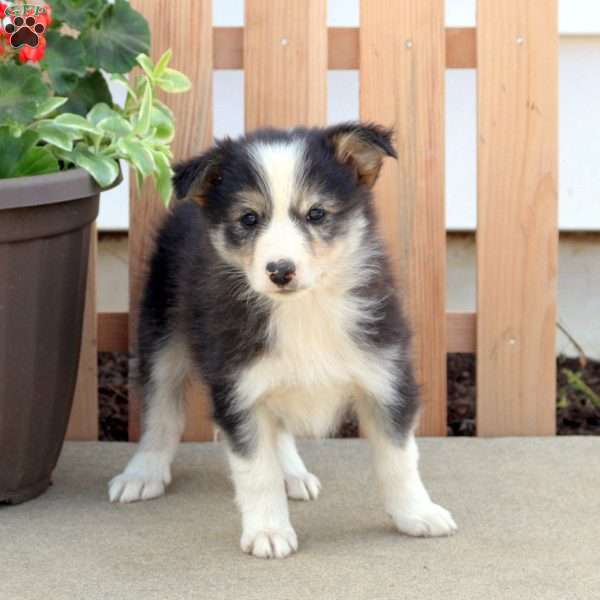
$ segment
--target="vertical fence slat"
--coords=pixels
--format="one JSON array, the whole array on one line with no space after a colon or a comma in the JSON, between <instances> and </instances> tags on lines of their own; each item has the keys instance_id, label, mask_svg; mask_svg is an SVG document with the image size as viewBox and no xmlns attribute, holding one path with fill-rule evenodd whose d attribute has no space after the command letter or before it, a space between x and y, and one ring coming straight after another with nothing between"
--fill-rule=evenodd
<instances>
[{"instance_id":1,"label":"vertical fence slat","mask_svg":"<svg viewBox=\"0 0 600 600\"><path fill-rule=\"evenodd\" d=\"M327 45L326 4L325 0L306 0L295 2L284 0L246 0L246 22L244 44L245 88L245 121L247 129L268 125L280 127L299 125L323 125L326 120Z\"/></svg>"},{"instance_id":2,"label":"vertical fence slat","mask_svg":"<svg viewBox=\"0 0 600 600\"><path fill-rule=\"evenodd\" d=\"M168 95L163 99L175 113L177 134L173 146L175 160L180 160L200 151L212 143L212 0L132 0L132 5L146 16L152 33L152 52L154 60L169 47L173 50L172 67L186 73L193 83L192 92L180 95ZM153 244L153 232L164 217L165 212L160 199L150 183L145 186L139 195L133 182L131 190L129 244L130 298L130 348L134 350L138 306L146 263ZM187 421L184 439L191 440L213 439L212 427L207 416L207 391L195 381L188 386L187 401ZM138 439L140 432L140 399L130 390L129 434L131 439Z\"/></svg>"},{"instance_id":3,"label":"vertical fence slat","mask_svg":"<svg viewBox=\"0 0 600 600\"><path fill-rule=\"evenodd\" d=\"M557 55L558 45L556 0L503 0L499 2L479 0L477 46L478 80L478 192L477 267L478 312L477 325L477 425L479 435L546 435L555 433L555 333L557 254Z\"/></svg>"},{"instance_id":4,"label":"vertical fence slat","mask_svg":"<svg viewBox=\"0 0 600 600\"><path fill-rule=\"evenodd\" d=\"M79 366L71 414L65 439L94 441L98 439L99 426L98 415L97 338L97 290L96 271L97 249L97 233L96 226L92 225L90 231L90 246L88 262L88 271Z\"/></svg>"},{"instance_id":5,"label":"vertical fence slat","mask_svg":"<svg viewBox=\"0 0 600 600\"><path fill-rule=\"evenodd\" d=\"M375 190L382 232L391 255L395 272L415 334L414 347L418 379L422 386L423 408L420 433L428 435L446 435L446 253L444 199L444 107L445 39L443 1L390 0L369 0L361 2L360 55L360 117L394 127L399 159L397 163L388 160Z\"/></svg>"}]
</instances>

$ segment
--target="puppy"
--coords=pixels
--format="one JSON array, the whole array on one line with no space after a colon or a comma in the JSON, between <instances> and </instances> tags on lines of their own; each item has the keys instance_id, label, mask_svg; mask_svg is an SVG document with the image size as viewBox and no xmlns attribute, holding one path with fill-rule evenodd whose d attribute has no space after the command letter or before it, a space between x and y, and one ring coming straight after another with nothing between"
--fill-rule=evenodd
<instances>
[{"instance_id":1,"label":"puppy","mask_svg":"<svg viewBox=\"0 0 600 600\"><path fill-rule=\"evenodd\" d=\"M374 124L349 123L322 129L260 130L236 140L225 139L201 155L175 167L174 184L177 200L159 233L141 306L138 343L140 380L144 399L144 432L136 453L123 472L109 483L110 501L131 502L159 497L171 480L170 468L184 427L184 380L189 370L198 373L211 390L213 419L224 435L238 504L242 517L241 550L259 557L286 557L298 548L297 536L290 522L286 497L304 500L317 499L321 485L299 457L292 433L320 435L330 432L349 405L353 406L373 447L375 467L382 489L386 509L400 532L415 536L444 536L457 529L449 512L432 502L420 478L414 432L420 404L410 362L409 330L402 314L384 248L377 231L372 190L386 156L395 157L390 131Z\"/></svg>"}]
</instances>

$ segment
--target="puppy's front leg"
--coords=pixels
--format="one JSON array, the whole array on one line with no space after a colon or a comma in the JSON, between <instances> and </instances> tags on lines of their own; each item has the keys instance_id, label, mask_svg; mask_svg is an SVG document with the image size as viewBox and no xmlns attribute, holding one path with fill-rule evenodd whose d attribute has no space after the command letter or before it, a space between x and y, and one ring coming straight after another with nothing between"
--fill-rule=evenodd
<instances>
[{"instance_id":1,"label":"puppy's front leg","mask_svg":"<svg viewBox=\"0 0 600 600\"><path fill-rule=\"evenodd\" d=\"M228 434L228 454L231 467L237 502L242 514L242 528L241 547L243 551L262 558L284 558L296 550L298 546L296 534L290 522L283 472L277 457L277 427L271 415L263 408L257 408L247 416L243 425L246 429L247 443L241 444L235 442L235 435Z\"/></svg>"},{"instance_id":2,"label":"puppy's front leg","mask_svg":"<svg viewBox=\"0 0 600 600\"><path fill-rule=\"evenodd\" d=\"M452 515L446 509L432 501L420 477L418 466L418 451L412 426L408 431L402 431L393 418L386 414L390 407L372 406L368 409L359 411L361 425L366 432L372 445L376 472L383 494L386 511L392 518L398 530L412 536L445 536L453 534L457 528Z\"/></svg>"}]
</instances>

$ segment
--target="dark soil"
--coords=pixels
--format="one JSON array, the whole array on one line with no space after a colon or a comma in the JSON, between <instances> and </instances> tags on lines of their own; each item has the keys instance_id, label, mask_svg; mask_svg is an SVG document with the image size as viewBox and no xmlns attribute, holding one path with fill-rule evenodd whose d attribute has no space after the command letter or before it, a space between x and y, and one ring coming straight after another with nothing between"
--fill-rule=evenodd
<instances>
[{"instance_id":1,"label":"dark soil","mask_svg":"<svg viewBox=\"0 0 600 600\"><path fill-rule=\"evenodd\" d=\"M476 436L475 411L476 392L475 375L476 371L475 364L475 354L449 354L447 358L447 369L448 377L447 384L448 402L447 423L449 436Z\"/></svg>"},{"instance_id":2,"label":"dark soil","mask_svg":"<svg viewBox=\"0 0 600 600\"><path fill-rule=\"evenodd\" d=\"M588 360L582 365L580 360L562 357L558 359L557 402L557 431L559 435L600 435L600 361L594 361Z\"/></svg>"},{"instance_id":3,"label":"dark soil","mask_svg":"<svg viewBox=\"0 0 600 600\"><path fill-rule=\"evenodd\" d=\"M559 435L600 435L600 361L584 360L561 357L557 358L557 430ZM128 437L127 429L128 409L127 403L128 385L128 355L121 353L99 353L100 439L104 441L126 441ZM475 407L476 392L475 377L475 356L468 354L449 354L448 359L448 436L472 436L476 434ZM337 437L355 437L359 434L355 415L349 414L343 419Z\"/></svg>"},{"instance_id":4,"label":"dark soil","mask_svg":"<svg viewBox=\"0 0 600 600\"><path fill-rule=\"evenodd\" d=\"M128 441L128 353L98 353L99 402L99 426L100 432L99 437L101 441Z\"/></svg>"}]
</instances>

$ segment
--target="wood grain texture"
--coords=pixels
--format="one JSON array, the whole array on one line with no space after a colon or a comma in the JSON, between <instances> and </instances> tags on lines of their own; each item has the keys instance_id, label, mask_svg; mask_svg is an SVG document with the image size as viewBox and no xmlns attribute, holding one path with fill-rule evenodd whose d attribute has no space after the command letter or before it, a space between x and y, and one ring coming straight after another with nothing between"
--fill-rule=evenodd
<instances>
[{"instance_id":1,"label":"wood grain texture","mask_svg":"<svg viewBox=\"0 0 600 600\"><path fill-rule=\"evenodd\" d=\"M129 313L98 313L97 318L97 340L98 352L128 352L129 348Z\"/></svg>"},{"instance_id":2,"label":"wood grain texture","mask_svg":"<svg viewBox=\"0 0 600 600\"><path fill-rule=\"evenodd\" d=\"M558 227L557 223L557 143L558 45L556 0L505 0L498 2L478 0L478 173L477 290L478 311L477 330L477 429L479 435L549 435L555 433L555 331Z\"/></svg>"},{"instance_id":3,"label":"wood grain texture","mask_svg":"<svg viewBox=\"0 0 600 600\"><path fill-rule=\"evenodd\" d=\"M215 27L213 30L213 69L218 70L238 70L243 69L244 39L244 27Z\"/></svg>"},{"instance_id":4,"label":"wood grain texture","mask_svg":"<svg viewBox=\"0 0 600 600\"><path fill-rule=\"evenodd\" d=\"M128 352L128 323L129 317L128 313L98 313L97 336L98 352ZM451 312L446 314L447 324L447 353L474 353L476 349L476 313L457 313Z\"/></svg>"},{"instance_id":5,"label":"wood grain texture","mask_svg":"<svg viewBox=\"0 0 600 600\"><path fill-rule=\"evenodd\" d=\"M415 334L414 345L417 378L422 386L423 410L419 433L429 435L445 435L446 429L446 248L444 193L444 110L445 42L443 0L416 2L412 0L371 0L361 3L360 70L360 111L362 119L375 121L394 127L399 161L388 160L375 190L382 232L392 257L394 271Z\"/></svg>"},{"instance_id":6,"label":"wood grain texture","mask_svg":"<svg viewBox=\"0 0 600 600\"><path fill-rule=\"evenodd\" d=\"M247 130L262 126L288 127L296 125L322 125L326 123L327 47L326 3L321 0L304 0L300 2L290 2L286 0L246 0L246 24L244 41L245 93L245 122Z\"/></svg>"},{"instance_id":7,"label":"wood grain texture","mask_svg":"<svg viewBox=\"0 0 600 600\"><path fill-rule=\"evenodd\" d=\"M96 225L92 224L90 230L90 245L88 263L88 270L79 367L71 414L66 435L66 440L93 441L98 440L99 424L97 357L96 317L97 295L96 266L97 250L97 234Z\"/></svg>"},{"instance_id":8,"label":"wood grain texture","mask_svg":"<svg viewBox=\"0 0 600 600\"><path fill-rule=\"evenodd\" d=\"M477 64L476 39L476 28L446 28L446 68L453 69L476 68Z\"/></svg>"},{"instance_id":9,"label":"wood grain texture","mask_svg":"<svg viewBox=\"0 0 600 600\"><path fill-rule=\"evenodd\" d=\"M176 95L166 95L162 98L174 112L176 119L176 136L173 146L175 161L180 160L199 152L212 143L212 0L132 0L132 5L146 16L152 32L152 53L154 60L169 47L173 50L172 67L185 73L194 82L191 93ZM129 253L130 285L130 308L129 337L131 350L135 352L135 339L138 305L145 272L145 266L153 247L154 232L163 219L166 212L158 195L150 182L144 185L142 191L138 194L134 181L131 187ZM208 400L206 390L196 382L190 386L186 395L188 408L186 429L184 435L185 440L204 440L213 438L212 427L207 417ZM140 398L130 390L129 435L132 440L138 439L140 434Z\"/></svg>"},{"instance_id":10,"label":"wood grain texture","mask_svg":"<svg viewBox=\"0 0 600 600\"><path fill-rule=\"evenodd\" d=\"M360 61L360 37L358 28L328 28L328 68L332 70L339 70L358 69Z\"/></svg>"},{"instance_id":11,"label":"wood grain texture","mask_svg":"<svg viewBox=\"0 0 600 600\"><path fill-rule=\"evenodd\" d=\"M333 27L328 29L328 70L355 70L359 68L360 56L360 41L359 28L347 27ZM214 27L213 32L213 68L217 70L239 70L244 68L243 48L244 44L244 29L240 27ZM475 28L446 28L446 68L453 69L476 68L476 35Z\"/></svg>"},{"instance_id":12,"label":"wood grain texture","mask_svg":"<svg viewBox=\"0 0 600 600\"><path fill-rule=\"evenodd\" d=\"M447 353L476 353L476 325L477 317L475 313L458 313L450 312L446 314L447 330Z\"/></svg>"}]
</instances>

